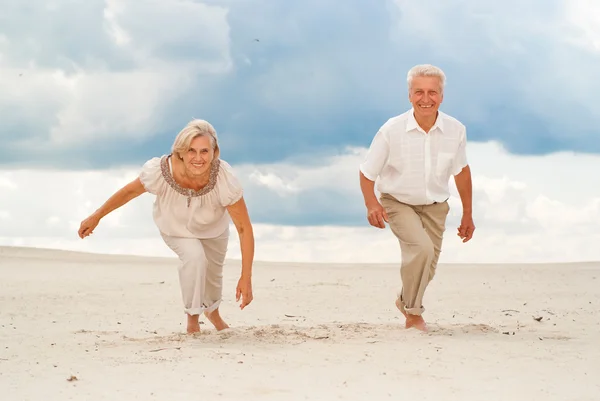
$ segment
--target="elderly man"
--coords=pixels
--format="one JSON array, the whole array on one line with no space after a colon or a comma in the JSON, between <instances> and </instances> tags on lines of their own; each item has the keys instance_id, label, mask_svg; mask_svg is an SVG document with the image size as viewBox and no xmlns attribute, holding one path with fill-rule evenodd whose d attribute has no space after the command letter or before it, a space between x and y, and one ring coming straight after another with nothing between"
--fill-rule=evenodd
<instances>
[{"instance_id":1,"label":"elderly man","mask_svg":"<svg viewBox=\"0 0 600 401\"><path fill-rule=\"evenodd\" d=\"M461 199L463 212L458 234L464 243L471 239L475 229L472 217L472 193L471 174L466 155L466 128L458 120L440 111L446 78L442 70L432 65L417 65L408 72L408 91L411 110L389 119L375 135L365 160L360 166L360 184L368 214L368 221L372 226L384 229L387 221L400 244L402 260L400 268L402 287L395 304L406 318L405 327L428 331L423 316L423 299L426 288L434 276L441 248L446 219L449 209L449 178L453 176ZM375 194L375 182L381 195L379 201Z\"/></svg>"}]
</instances>

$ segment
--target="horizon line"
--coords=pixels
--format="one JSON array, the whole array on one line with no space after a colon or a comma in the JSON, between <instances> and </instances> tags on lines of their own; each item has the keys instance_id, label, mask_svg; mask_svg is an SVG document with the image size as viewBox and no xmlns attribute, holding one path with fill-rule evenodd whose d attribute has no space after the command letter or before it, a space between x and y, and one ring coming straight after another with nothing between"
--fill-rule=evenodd
<instances>
[{"instance_id":1,"label":"horizon line","mask_svg":"<svg viewBox=\"0 0 600 401\"><path fill-rule=\"evenodd\" d=\"M178 260L177 255L169 256L146 255L138 254L111 253L54 248L35 246L26 246L0 245L0 258L5 257L28 257L25 255L7 255L3 250L21 251L34 253L39 252L59 253L76 255L81 256L94 256L120 258L133 258L161 260L161 259ZM477 265L485 266L498 265L543 265L594 264L600 264L600 260L581 260L577 261L550 261L528 262L521 261L507 262L440 262L439 265L450 265L454 266ZM254 263L269 264L282 264L289 263L305 265L381 265L379 266L400 264L400 259L396 262L320 262L316 261L312 262L304 261L282 260L268 260L254 259ZM240 258L226 258L226 262L242 263Z\"/></svg>"}]
</instances>

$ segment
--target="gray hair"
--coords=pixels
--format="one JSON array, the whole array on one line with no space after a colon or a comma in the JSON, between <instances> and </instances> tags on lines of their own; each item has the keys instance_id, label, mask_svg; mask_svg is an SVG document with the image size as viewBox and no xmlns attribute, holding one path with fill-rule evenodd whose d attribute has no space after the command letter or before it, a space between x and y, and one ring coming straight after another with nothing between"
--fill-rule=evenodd
<instances>
[{"instance_id":1,"label":"gray hair","mask_svg":"<svg viewBox=\"0 0 600 401\"><path fill-rule=\"evenodd\" d=\"M208 121L199 119L193 119L180 131L176 137L172 146L172 154L176 155L180 157L180 153L189 151L191 142L197 137L203 136L209 138L215 154L215 158L219 158L220 152L216 130L214 128Z\"/></svg>"},{"instance_id":2,"label":"gray hair","mask_svg":"<svg viewBox=\"0 0 600 401\"><path fill-rule=\"evenodd\" d=\"M408 71L407 78L408 87L410 91L412 85L412 81L414 77L421 77L425 76L432 77L438 77L440 82L441 90L443 92L445 85L446 81L446 77L443 71L438 67L434 66L430 64L421 64L413 67Z\"/></svg>"}]
</instances>

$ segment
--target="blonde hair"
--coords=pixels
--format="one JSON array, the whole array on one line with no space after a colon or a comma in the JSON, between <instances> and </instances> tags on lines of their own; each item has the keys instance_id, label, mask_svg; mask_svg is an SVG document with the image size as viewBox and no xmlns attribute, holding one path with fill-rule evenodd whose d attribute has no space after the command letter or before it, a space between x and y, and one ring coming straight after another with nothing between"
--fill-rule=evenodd
<instances>
[{"instance_id":1,"label":"blonde hair","mask_svg":"<svg viewBox=\"0 0 600 401\"><path fill-rule=\"evenodd\" d=\"M180 152L188 152L191 142L197 137L204 136L209 138L215 155L215 159L219 157L220 152L216 130L214 128L208 121L200 119L193 119L180 131L176 137L172 146L172 154L181 157Z\"/></svg>"},{"instance_id":2,"label":"blonde hair","mask_svg":"<svg viewBox=\"0 0 600 401\"><path fill-rule=\"evenodd\" d=\"M407 77L407 81L409 90L410 90L412 83L413 78L421 76L438 77L440 82L440 86L443 93L446 81L446 77L443 71L438 67L434 66L430 64L423 64L412 67L408 72Z\"/></svg>"}]
</instances>

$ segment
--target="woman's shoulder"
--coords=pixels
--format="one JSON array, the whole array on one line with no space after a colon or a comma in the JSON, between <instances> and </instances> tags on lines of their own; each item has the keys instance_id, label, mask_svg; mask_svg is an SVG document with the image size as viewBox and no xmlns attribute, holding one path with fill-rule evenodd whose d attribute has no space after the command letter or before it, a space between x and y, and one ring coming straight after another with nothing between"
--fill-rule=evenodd
<instances>
[{"instance_id":1,"label":"woman's shoulder","mask_svg":"<svg viewBox=\"0 0 600 401\"><path fill-rule=\"evenodd\" d=\"M226 161L222 159L219 159L218 185L222 204L227 205L234 203L241 198L243 191L242 185L233 167Z\"/></svg>"},{"instance_id":2,"label":"woman's shoulder","mask_svg":"<svg viewBox=\"0 0 600 401\"><path fill-rule=\"evenodd\" d=\"M228 171L230 171L233 169L230 163L229 163L225 160L220 158L218 159L219 163L219 167L220 167Z\"/></svg>"},{"instance_id":3,"label":"woman's shoulder","mask_svg":"<svg viewBox=\"0 0 600 401\"><path fill-rule=\"evenodd\" d=\"M168 155L162 155L160 156L156 156L146 160L142 165L142 169L147 170L160 170L163 166L163 165L168 159Z\"/></svg>"},{"instance_id":4,"label":"woman's shoulder","mask_svg":"<svg viewBox=\"0 0 600 401\"><path fill-rule=\"evenodd\" d=\"M230 178L237 178L237 173L235 168L229 163L225 160L221 159L218 159L219 167L218 175L223 177L227 179Z\"/></svg>"},{"instance_id":5,"label":"woman's shoulder","mask_svg":"<svg viewBox=\"0 0 600 401\"><path fill-rule=\"evenodd\" d=\"M139 175L140 180L148 192L156 194L162 189L164 181L163 170L167 161L168 155L163 155L161 156L153 157L147 160L142 166Z\"/></svg>"}]
</instances>

